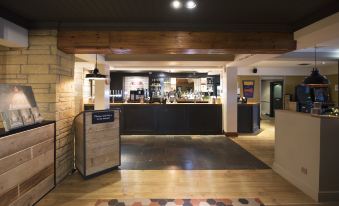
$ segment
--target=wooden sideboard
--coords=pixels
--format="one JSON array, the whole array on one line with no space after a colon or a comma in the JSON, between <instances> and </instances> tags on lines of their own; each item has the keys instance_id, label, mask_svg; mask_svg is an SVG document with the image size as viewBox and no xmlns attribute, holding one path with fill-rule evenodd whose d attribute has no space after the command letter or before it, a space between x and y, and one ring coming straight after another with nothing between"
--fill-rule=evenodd
<instances>
[{"instance_id":1,"label":"wooden sideboard","mask_svg":"<svg viewBox=\"0 0 339 206\"><path fill-rule=\"evenodd\" d=\"M103 111L86 111L79 114L75 119L75 163L78 170L85 179L110 171L121 164L121 151L120 144L121 146L120 133L120 110L107 110ZM93 122L93 115L102 113L114 113L114 120L110 122L96 123Z\"/></svg>"},{"instance_id":2,"label":"wooden sideboard","mask_svg":"<svg viewBox=\"0 0 339 206\"><path fill-rule=\"evenodd\" d=\"M46 194L55 187L55 122L44 122L40 124L31 126L15 131L6 133L0 129L0 206L29 206L34 204L42 198Z\"/></svg>"}]
</instances>

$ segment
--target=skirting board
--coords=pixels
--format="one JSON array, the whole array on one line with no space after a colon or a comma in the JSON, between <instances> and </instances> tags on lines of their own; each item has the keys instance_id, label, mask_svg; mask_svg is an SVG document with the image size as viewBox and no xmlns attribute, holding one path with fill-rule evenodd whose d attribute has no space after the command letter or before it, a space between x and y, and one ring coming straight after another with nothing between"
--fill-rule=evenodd
<instances>
[{"instance_id":1,"label":"skirting board","mask_svg":"<svg viewBox=\"0 0 339 206\"><path fill-rule=\"evenodd\" d=\"M323 191L319 192L319 202L335 202L339 201L339 191Z\"/></svg>"},{"instance_id":2,"label":"skirting board","mask_svg":"<svg viewBox=\"0 0 339 206\"><path fill-rule=\"evenodd\" d=\"M228 137L232 137L230 138L234 137L238 137L238 133L236 132L225 132L225 136Z\"/></svg>"},{"instance_id":3,"label":"skirting board","mask_svg":"<svg viewBox=\"0 0 339 206\"><path fill-rule=\"evenodd\" d=\"M306 185L293 175L289 172L276 163L274 161L272 169L281 176L292 184L294 185L301 190L306 194L316 201L318 202L319 201L318 194L319 196L319 191L315 190L307 185Z\"/></svg>"}]
</instances>

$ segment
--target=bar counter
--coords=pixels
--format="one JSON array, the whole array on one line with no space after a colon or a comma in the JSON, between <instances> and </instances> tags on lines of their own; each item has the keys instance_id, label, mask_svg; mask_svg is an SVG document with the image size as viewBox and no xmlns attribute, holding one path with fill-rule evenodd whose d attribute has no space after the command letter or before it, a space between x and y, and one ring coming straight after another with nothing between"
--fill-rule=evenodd
<instances>
[{"instance_id":1,"label":"bar counter","mask_svg":"<svg viewBox=\"0 0 339 206\"><path fill-rule=\"evenodd\" d=\"M120 127L122 135L153 135L158 134L162 135L166 134L171 135L211 135L222 134L222 104L192 103L177 103L165 104L117 103L112 103L109 108L114 109L118 108L122 110L121 117L121 123ZM93 110L94 106L93 104L85 104L85 110Z\"/></svg>"}]
</instances>

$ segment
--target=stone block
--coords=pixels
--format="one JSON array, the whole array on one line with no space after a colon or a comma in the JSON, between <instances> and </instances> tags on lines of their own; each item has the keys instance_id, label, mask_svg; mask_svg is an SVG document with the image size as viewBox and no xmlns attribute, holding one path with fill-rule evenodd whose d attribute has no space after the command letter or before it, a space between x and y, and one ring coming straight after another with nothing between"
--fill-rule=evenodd
<instances>
[{"instance_id":1,"label":"stone block","mask_svg":"<svg viewBox=\"0 0 339 206\"><path fill-rule=\"evenodd\" d=\"M56 84L50 84L50 93L56 93Z\"/></svg>"},{"instance_id":2,"label":"stone block","mask_svg":"<svg viewBox=\"0 0 339 206\"><path fill-rule=\"evenodd\" d=\"M50 50L50 45L32 45L28 47L29 48L25 50Z\"/></svg>"},{"instance_id":3,"label":"stone block","mask_svg":"<svg viewBox=\"0 0 339 206\"><path fill-rule=\"evenodd\" d=\"M48 49L43 49L37 50L39 49L30 50L32 49L24 50L23 49L22 54L27 54L32 55L30 54L37 55L47 55L51 54L49 47Z\"/></svg>"},{"instance_id":4,"label":"stone block","mask_svg":"<svg viewBox=\"0 0 339 206\"><path fill-rule=\"evenodd\" d=\"M29 38L29 43L30 47L32 45L57 45L57 38L56 36L44 35L46 36L38 35L30 35Z\"/></svg>"},{"instance_id":5,"label":"stone block","mask_svg":"<svg viewBox=\"0 0 339 206\"><path fill-rule=\"evenodd\" d=\"M16 50L9 50L5 52L2 52L0 55L8 55L6 56L13 55L21 55L22 54L22 50L20 49Z\"/></svg>"},{"instance_id":6,"label":"stone block","mask_svg":"<svg viewBox=\"0 0 339 206\"><path fill-rule=\"evenodd\" d=\"M34 89L34 88L39 89L49 89L50 88L50 84L46 83L44 84L33 84L29 85Z\"/></svg>"},{"instance_id":7,"label":"stone block","mask_svg":"<svg viewBox=\"0 0 339 206\"><path fill-rule=\"evenodd\" d=\"M41 113L44 119L47 120L55 120L56 116L55 118L55 113L45 112L43 112Z\"/></svg>"},{"instance_id":8,"label":"stone block","mask_svg":"<svg viewBox=\"0 0 339 206\"><path fill-rule=\"evenodd\" d=\"M49 93L49 89L33 89L34 94L48 94Z\"/></svg>"},{"instance_id":9,"label":"stone block","mask_svg":"<svg viewBox=\"0 0 339 206\"><path fill-rule=\"evenodd\" d=\"M59 58L57 56L53 55L29 55L28 58L28 64L46 64L44 65L53 64L59 64Z\"/></svg>"},{"instance_id":10,"label":"stone block","mask_svg":"<svg viewBox=\"0 0 339 206\"><path fill-rule=\"evenodd\" d=\"M13 84L23 84L27 83L27 79L7 79L2 83Z\"/></svg>"},{"instance_id":11,"label":"stone block","mask_svg":"<svg viewBox=\"0 0 339 206\"><path fill-rule=\"evenodd\" d=\"M38 29L34 30L29 30L29 34L30 38L32 36L57 36L57 30L45 30Z\"/></svg>"},{"instance_id":12,"label":"stone block","mask_svg":"<svg viewBox=\"0 0 339 206\"><path fill-rule=\"evenodd\" d=\"M59 119L64 119L69 118L74 116L74 111L72 110L67 110L59 112Z\"/></svg>"},{"instance_id":13,"label":"stone block","mask_svg":"<svg viewBox=\"0 0 339 206\"><path fill-rule=\"evenodd\" d=\"M55 94L35 94L35 97L37 102L46 103L52 103L56 102L56 99Z\"/></svg>"},{"instance_id":14,"label":"stone block","mask_svg":"<svg viewBox=\"0 0 339 206\"><path fill-rule=\"evenodd\" d=\"M28 76L28 82L31 83L57 83L59 81L59 77L55 75L50 74L42 75L36 75L32 74Z\"/></svg>"},{"instance_id":15,"label":"stone block","mask_svg":"<svg viewBox=\"0 0 339 206\"><path fill-rule=\"evenodd\" d=\"M49 104L49 111L52 112L56 112L56 104Z\"/></svg>"},{"instance_id":16,"label":"stone block","mask_svg":"<svg viewBox=\"0 0 339 206\"><path fill-rule=\"evenodd\" d=\"M16 74L20 73L20 65L0 65L0 75L3 74Z\"/></svg>"},{"instance_id":17,"label":"stone block","mask_svg":"<svg viewBox=\"0 0 339 206\"><path fill-rule=\"evenodd\" d=\"M52 74L56 74L66 76L73 77L73 74L71 70L65 69L59 65L50 65L50 73Z\"/></svg>"},{"instance_id":18,"label":"stone block","mask_svg":"<svg viewBox=\"0 0 339 206\"><path fill-rule=\"evenodd\" d=\"M22 65L21 68L21 73L26 74L45 74L49 73L49 65Z\"/></svg>"},{"instance_id":19,"label":"stone block","mask_svg":"<svg viewBox=\"0 0 339 206\"><path fill-rule=\"evenodd\" d=\"M73 150L72 148L72 144L68 144L61 147L60 146L60 144L57 139L58 145L59 147L57 147L56 154L56 162L57 168L60 163L61 163L66 160L66 161L70 158L72 158L68 155L73 153L72 150Z\"/></svg>"},{"instance_id":20,"label":"stone block","mask_svg":"<svg viewBox=\"0 0 339 206\"><path fill-rule=\"evenodd\" d=\"M11 56L5 56L3 59L4 64L10 65L14 65L27 64L27 55L15 55Z\"/></svg>"},{"instance_id":21,"label":"stone block","mask_svg":"<svg viewBox=\"0 0 339 206\"><path fill-rule=\"evenodd\" d=\"M15 76L17 77L15 78L22 79L27 79L27 75L19 74Z\"/></svg>"},{"instance_id":22,"label":"stone block","mask_svg":"<svg viewBox=\"0 0 339 206\"><path fill-rule=\"evenodd\" d=\"M74 70L75 63L73 59L69 59L62 57L61 60L61 67L62 67L66 68L70 70Z\"/></svg>"},{"instance_id":23,"label":"stone block","mask_svg":"<svg viewBox=\"0 0 339 206\"><path fill-rule=\"evenodd\" d=\"M1 76L0 74L0 79L16 79L17 75L13 74L2 74Z\"/></svg>"}]
</instances>

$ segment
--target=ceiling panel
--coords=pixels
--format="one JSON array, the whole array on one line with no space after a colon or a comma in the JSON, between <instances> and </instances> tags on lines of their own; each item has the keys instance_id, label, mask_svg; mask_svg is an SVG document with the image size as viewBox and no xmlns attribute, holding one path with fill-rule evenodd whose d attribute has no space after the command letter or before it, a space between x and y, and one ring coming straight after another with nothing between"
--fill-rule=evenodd
<instances>
[{"instance_id":1,"label":"ceiling panel","mask_svg":"<svg viewBox=\"0 0 339 206\"><path fill-rule=\"evenodd\" d=\"M48 25L42 23L53 22L60 26L90 26L88 25L105 26L109 25L125 29L138 28L149 29L158 28L168 29L173 28L192 29L197 28L227 30L289 30L305 24L310 23L338 11L338 0L332 0L257 0L253 1L245 0L196 0L198 5L196 9L190 12L186 9L174 10L170 7L170 0L28 0L24 1L20 0L0 0L0 7L15 14L20 17L27 19L30 25Z\"/></svg>"}]
</instances>

